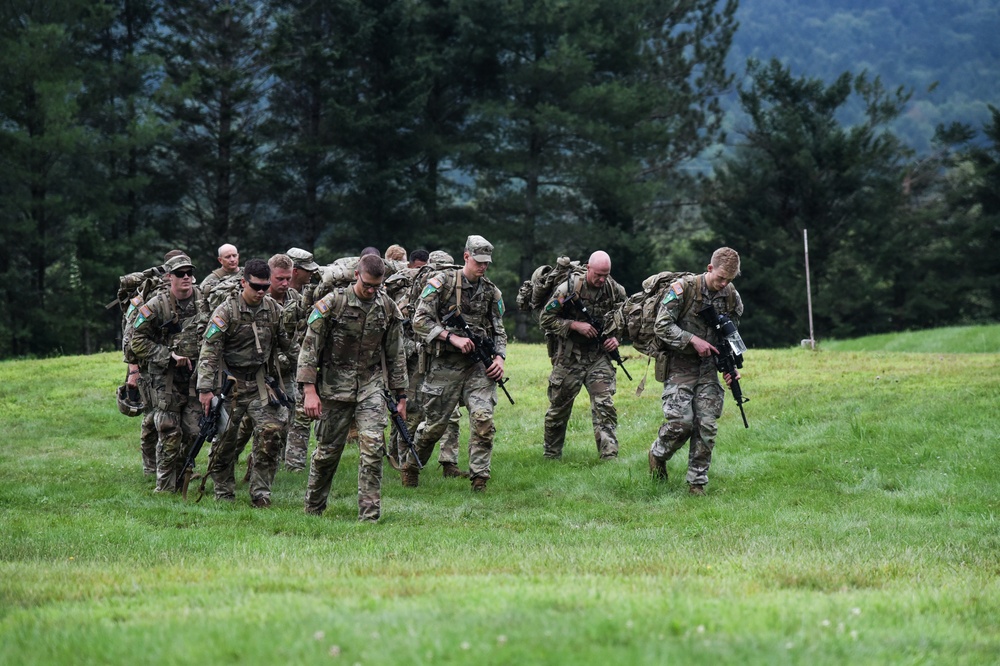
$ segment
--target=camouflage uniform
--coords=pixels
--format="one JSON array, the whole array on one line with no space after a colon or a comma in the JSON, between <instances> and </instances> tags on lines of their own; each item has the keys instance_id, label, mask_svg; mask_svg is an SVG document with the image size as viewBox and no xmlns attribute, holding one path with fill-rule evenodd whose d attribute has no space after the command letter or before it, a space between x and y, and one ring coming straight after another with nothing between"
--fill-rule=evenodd
<instances>
[{"instance_id":1,"label":"camouflage uniform","mask_svg":"<svg viewBox=\"0 0 1000 666\"><path fill-rule=\"evenodd\" d=\"M154 421L155 400L151 394L148 378L148 367L144 361L137 358L131 348L131 342L135 329L134 325L139 313L139 308L146 303L140 292L130 298L128 307L123 317L122 341L123 359L125 363L139 366L139 375L137 379L137 387L144 404L144 411L140 428L140 448L144 475L156 476L156 451L159 438ZM145 271L128 274L120 279L121 285L119 296L123 298L139 289L145 281L150 280L150 285L146 291L148 300L166 289L161 277L163 273L162 266Z\"/></svg>"},{"instance_id":2,"label":"camouflage uniform","mask_svg":"<svg viewBox=\"0 0 1000 666\"><path fill-rule=\"evenodd\" d=\"M289 340L296 340L298 319L304 323L305 317L301 315L302 296L295 290L289 287L283 304L275 301L281 310L281 323ZM279 351L277 355L278 366L283 383L283 390L289 401L296 400L296 386L295 377L297 358L291 353L299 348L296 343L288 353ZM253 434L253 423L247 414L241 422L237 440L236 458L239 458ZM284 439L279 462L284 456L288 469L301 472L305 467L305 451L297 451L292 455L297 464L289 463L286 445ZM287 438L294 416L293 406L289 405L287 411L287 420L282 438Z\"/></svg>"},{"instance_id":3,"label":"camouflage uniform","mask_svg":"<svg viewBox=\"0 0 1000 666\"><path fill-rule=\"evenodd\" d=\"M236 381L231 400L227 401L226 408L229 415L229 427L217 437L210 452L208 472L214 481L216 499L234 499L236 448L239 425L245 415L249 415L253 424L253 439L252 454L254 461L248 491L255 505L270 504L270 490L277 467L284 426L287 420L287 409L279 404L265 383L265 374L274 370L276 348L288 352L293 346L281 324L281 309L271 297L265 295L260 305L254 310L244 300L241 293L234 293L213 312L202 345L197 386L199 393L210 391L222 385L220 370L226 370Z\"/></svg>"},{"instance_id":4,"label":"camouflage uniform","mask_svg":"<svg viewBox=\"0 0 1000 666\"><path fill-rule=\"evenodd\" d=\"M351 287L337 289L318 300L311 313L298 362L296 378L299 383L315 385L322 404L322 415L316 426L317 447L312 456L304 507L307 513L320 514L326 509L329 492L345 446L351 423L356 421L359 437L358 503L360 520L376 520L380 517L381 499L382 459L385 453L384 432L388 419L384 389L398 396L407 386L406 366L401 335L401 316L394 302L380 291L371 302L359 299Z\"/></svg>"},{"instance_id":5,"label":"camouflage uniform","mask_svg":"<svg viewBox=\"0 0 1000 666\"><path fill-rule=\"evenodd\" d=\"M423 416L423 398L420 391L426 372L427 357L424 351L424 346L416 337L410 324L403 327L403 336L409 382L406 393L406 425L412 439ZM421 275L429 272L436 272L433 265L429 264L423 267L403 269L385 281L385 290L397 304L405 321L411 320L417 303L410 302L414 297L414 280L419 280ZM438 460L441 465L448 463L457 465L460 429L460 411L457 407L441 441ZM390 423L390 447L394 461L404 460L407 454L408 446L398 431L394 423Z\"/></svg>"},{"instance_id":6,"label":"camouflage uniform","mask_svg":"<svg viewBox=\"0 0 1000 666\"><path fill-rule=\"evenodd\" d=\"M169 290L160 292L147 303L139 307L130 346L135 355L144 362L147 369L148 393L155 408L154 422L158 437L156 456L157 492L174 491L188 449L198 435L201 406L197 398L195 373L175 364L171 357L172 352L190 359L194 368L198 362L199 342L208 318L207 309L199 289L194 287L192 296L185 301L178 301Z\"/></svg>"},{"instance_id":7,"label":"camouflage uniform","mask_svg":"<svg viewBox=\"0 0 1000 666\"><path fill-rule=\"evenodd\" d=\"M695 334L718 348L721 342L714 329L709 329L697 313L708 304L712 305L718 313L728 315L737 326L744 307L739 295L731 283L716 292L709 292L703 274L683 278L672 284L659 308L654 328L657 337L671 353L662 398L665 423L660 427L658 435L651 448L651 456L659 461L669 460L690 437L687 483L693 486L705 486L717 432L717 421L723 410L724 389L712 357L699 357L689 342Z\"/></svg>"},{"instance_id":8,"label":"camouflage uniform","mask_svg":"<svg viewBox=\"0 0 1000 666\"><path fill-rule=\"evenodd\" d=\"M578 297L595 320L603 324L606 315L627 298L624 289L610 278L598 289L587 283L584 275L573 275L569 281L563 281L557 286L540 316L541 328L558 341L548 388L549 406L544 419L544 457L554 459L561 458L568 423L576 397L584 385L590 395L593 429L598 453L601 459L617 458L619 448L616 435L617 413L612 399L616 391L616 368L597 338L588 338L569 329L573 321L587 321L573 301ZM606 333L613 336L614 331L607 328Z\"/></svg>"},{"instance_id":9,"label":"camouflage uniform","mask_svg":"<svg viewBox=\"0 0 1000 666\"><path fill-rule=\"evenodd\" d=\"M435 443L444 435L458 405L463 403L469 411L470 427L469 453L471 479L490 479L490 465L495 429L493 414L497 399L496 383L485 375L485 367L448 343L437 339L444 329L440 321L456 306L456 294L460 291L461 312L474 333L493 340L498 354L505 355L507 338L502 319L504 308L501 291L485 276L475 283L469 282L461 269L442 271L430 279L422 293L413 318L414 333L427 344L431 359L420 391L423 395L424 421L420 423L414 436L416 448L422 464L428 461ZM415 473L416 465L409 453L405 468ZM460 289L456 288L457 280L461 280Z\"/></svg>"}]
</instances>

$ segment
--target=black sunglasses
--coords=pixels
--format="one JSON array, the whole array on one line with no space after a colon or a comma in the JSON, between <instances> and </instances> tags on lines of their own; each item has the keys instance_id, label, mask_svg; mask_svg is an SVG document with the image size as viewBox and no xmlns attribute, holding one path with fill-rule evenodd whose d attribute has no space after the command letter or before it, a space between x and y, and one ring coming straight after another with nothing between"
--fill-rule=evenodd
<instances>
[{"instance_id":1,"label":"black sunglasses","mask_svg":"<svg viewBox=\"0 0 1000 666\"><path fill-rule=\"evenodd\" d=\"M271 285L270 281L262 284L256 283L246 280L246 283L254 290L260 292L267 290Z\"/></svg>"},{"instance_id":2,"label":"black sunglasses","mask_svg":"<svg viewBox=\"0 0 1000 666\"><path fill-rule=\"evenodd\" d=\"M193 269L184 269L180 270L176 270L172 272L173 275L180 278L190 277L194 275Z\"/></svg>"}]
</instances>

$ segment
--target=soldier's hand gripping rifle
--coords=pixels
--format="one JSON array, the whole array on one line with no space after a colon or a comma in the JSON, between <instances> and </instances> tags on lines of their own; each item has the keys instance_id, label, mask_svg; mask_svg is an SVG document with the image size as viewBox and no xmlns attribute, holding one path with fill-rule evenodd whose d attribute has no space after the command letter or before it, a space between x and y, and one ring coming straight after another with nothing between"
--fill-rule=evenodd
<instances>
[{"instance_id":1,"label":"soldier's hand gripping rifle","mask_svg":"<svg viewBox=\"0 0 1000 666\"><path fill-rule=\"evenodd\" d=\"M409 450L413 456L419 469L423 469L423 465L421 462L411 435L408 430L405 420L398 410L398 404L390 390L386 389L382 392L386 400L391 419L397 428L400 435L406 443Z\"/></svg>"},{"instance_id":2,"label":"soldier's hand gripping rifle","mask_svg":"<svg viewBox=\"0 0 1000 666\"><path fill-rule=\"evenodd\" d=\"M227 375L219 395L213 397L209 413L199 417L199 434L187 455L177 483L177 489L182 493L182 497L186 500L188 488L193 474L194 464L197 457L205 442L213 440L217 434L224 431L228 425L228 420L223 406L236 382L232 376ZM201 493L204 488L204 483L201 484ZM203 477L207 477L207 472Z\"/></svg>"},{"instance_id":3,"label":"soldier's hand gripping rifle","mask_svg":"<svg viewBox=\"0 0 1000 666\"><path fill-rule=\"evenodd\" d=\"M487 336L482 337L475 334L459 311L455 310L443 318L442 323L446 326L460 329L463 335L471 340L475 346L473 351L469 354L474 360L482 363L485 369L493 363L493 359L498 355L493 339ZM504 384L509 380L502 377L497 383L512 405L516 403Z\"/></svg>"},{"instance_id":4,"label":"soldier's hand gripping rifle","mask_svg":"<svg viewBox=\"0 0 1000 666\"><path fill-rule=\"evenodd\" d=\"M749 428L743 405L750 400L744 397L737 377L739 368L743 365L742 355L746 348L732 320L726 315L717 313L712 305L707 305L697 313L707 325L718 332L721 340L720 352L713 355L718 370L724 376L728 374L731 378L730 386L734 399L739 407L745 428Z\"/></svg>"},{"instance_id":5,"label":"soldier's hand gripping rifle","mask_svg":"<svg viewBox=\"0 0 1000 666\"><path fill-rule=\"evenodd\" d=\"M584 317L587 323L593 327L598 333L598 342L603 349L604 344L608 337L603 330L603 325L595 319L583 303L578 294L574 293L571 301ZM609 356L623 371L631 382L633 379L624 364L623 359L618 348L614 350L606 352Z\"/></svg>"}]
</instances>

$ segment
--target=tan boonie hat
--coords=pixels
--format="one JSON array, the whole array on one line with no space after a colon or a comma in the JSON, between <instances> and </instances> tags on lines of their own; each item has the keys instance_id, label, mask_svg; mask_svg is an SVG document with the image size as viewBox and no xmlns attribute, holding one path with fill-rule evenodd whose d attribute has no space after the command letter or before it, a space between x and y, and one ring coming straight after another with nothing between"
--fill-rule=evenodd
<instances>
[{"instance_id":1,"label":"tan boonie hat","mask_svg":"<svg viewBox=\"0 0 1000 666\"><path fill-rule=\"evenodd\" d=\"M286 252L287 256L292 259L295 267L308 271L315 271L319 269L318 265L314 260L313 254L302 249L293 247Z\"/></svg>"},{"instance_id":2,"label":"tan boonie hat","mask_svg":"<svg viewBox=\"0 0 1000 666\"><path fill-rule=\"evenodd\" d=\"M182 268L189 267L193 269L194 265L188 256L183 254L181 254L170 258L164 265L165 272L171 273Z\"/></svg>"},{"instance_id":3,"label":"tan boonie hat","mask_svg":"<svg viewBox=\"0 0 1000 666\"><path fill-rule=\"evenodd\" d=\"M480 235L471 235L467 238L465 249L476 262L492 262L493 245Z\"/></svg>"}]
</instances>

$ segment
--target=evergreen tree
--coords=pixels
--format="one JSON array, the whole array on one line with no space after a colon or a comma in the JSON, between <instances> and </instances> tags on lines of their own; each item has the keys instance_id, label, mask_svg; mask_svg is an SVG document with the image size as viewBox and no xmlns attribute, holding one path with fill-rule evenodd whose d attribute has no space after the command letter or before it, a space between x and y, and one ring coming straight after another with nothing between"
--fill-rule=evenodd
<instances>
[{"instance_id":1,"label":"evergreen tree","mask_svg":"<svg viewBox=\"0 0 1000 666\"><path fill-rule=\"evenodd\" d=\"M909 95L901 89L886 91L879 80L846 72L829 85L815 79L794 77L786 67L774 59L767 65L751 60L747 73L748 83L738 91L749 125L734 155L721 161L714 187L714 199L704 212L714 237L700 247L706 259L715 245L730 245L746 258L738 287L748 307L744 338L764 347L797 342L808 333L803 253L803 229L808 229L815 320L817 335L841 337L883 331L900 326L894 318L894 287L905 279L912 249L903 207L903 168L909 153L886 127L900 113ZM841 126L837 115L851 102L860 105L863 122L850 127Z\"/></svg>"},{"instance_id":2,"label":"evergreen tree","mask_svg":"<svg viewBox=\"0 0 1000 666\"><path fill-rule=\"evenodd\" d=\"M158 95L159 114L172 128L173 135L164 145L157 185L176 189L182 196L175 220L175 236L208 266L214 259L218 245L232 241L247 255L257 242L254 225L259 193L261 150L259 129L265 115L268 70L263 54L270 24L266 5L249 0L173 0L161 4L156 49L163 61L164 80Z\"/></svg>"}]
</instances>

